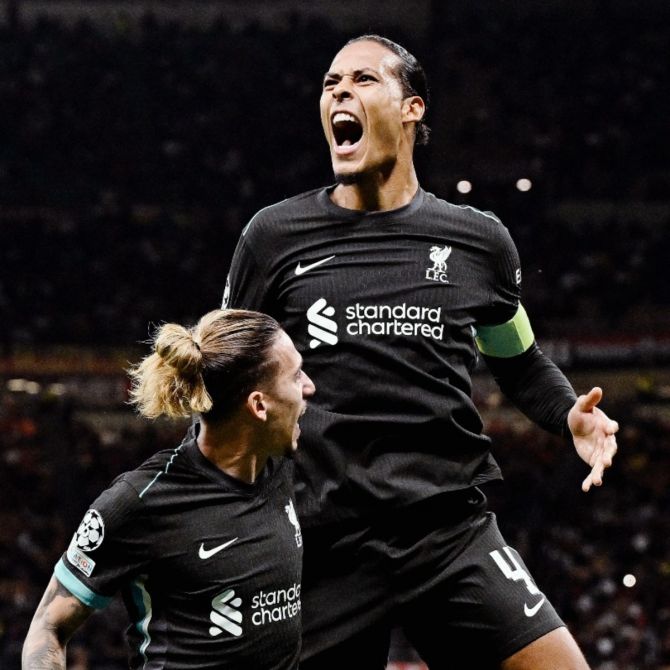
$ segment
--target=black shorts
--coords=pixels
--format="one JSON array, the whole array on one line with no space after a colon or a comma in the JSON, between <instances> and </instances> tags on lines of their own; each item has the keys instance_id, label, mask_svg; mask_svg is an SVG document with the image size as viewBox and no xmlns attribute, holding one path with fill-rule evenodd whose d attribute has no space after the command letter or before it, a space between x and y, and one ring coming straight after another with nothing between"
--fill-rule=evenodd
<instances>
[{"instance_id":1,"label":"black shorts","mask_svg":"<svg viewBox=\"0 0 670 670\"><path fill-rule=\"evenodd\" d=\"M485 495L477 488L448 494L390 513L385 519L364 525L354 522L330 527L304 530L304 562L302 596L303 642L303 668L330 668L346 662L346 667L384 667L392 627L401 625L406 636L431 669L454 667L454 658L468 657L471 669L496 665L544 634L564 625L554 608L536 586L520 556L507 545L497 526L495 515L487 511Z\"/></svg>"}]
</instances>

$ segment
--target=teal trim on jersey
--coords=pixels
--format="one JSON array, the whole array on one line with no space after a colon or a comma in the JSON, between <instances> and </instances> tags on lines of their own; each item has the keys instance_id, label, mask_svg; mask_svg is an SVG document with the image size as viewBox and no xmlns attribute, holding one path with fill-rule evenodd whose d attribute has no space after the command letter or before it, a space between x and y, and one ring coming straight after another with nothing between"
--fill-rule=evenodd
<instances>
[{"instance_id":1,"label":"teal trim on jersey","mask_svg":"<svg viewBox=\"0 0 670 670\"><path fill-rule=\"evenodd\" d=\"M140 618L133 624L142 637L142 641L139 648L139 652L142 656L146 665L147 659L146 651L151 641L151 637L148 629L152 616L152 606L151 597L146 589L145 584L146 576L143 576L131 582L130 587L130 593L133 601L137 608Z\"/></svg>"},{"instance_id":2,"label":"teal trim on jersey","mask_svg":"<svg viewBox=\"0 0 670 670\"><path fill-rule=\"evenodd\" d=\"M468 209L476 213L484 216L493 220L502 225L502 221L492 212L478 209L469 205L457 205L455 206L461 209Z\"/></svg>"},{"instance_id":3,"label":"teal trim on jersey","mask_svg":"<svg viewBox=\"0 0 670 670\"><path fill-rule=\"evenodd\" d=\"M73 575L64 564L62 557L56 565L54 571L54 575L59 582L79 600L85 605L97 609L102 609L109 605L113 598L98 595Z\"/></svg>"},{"instance_id":4,"label":"teal trim on jersey","mask_svg":"<svg viewBox=\"0 0 670 670\"><path fill-rule=\"evenodd\" d=\"M172 455L170 459L166 465L164 470L159 471L147 486L143 489L139 495L139 498L142 499L145 494L158 479L161 475L167 473L172 463L183 447L183 443L174 450Z\"/></svg>"},{"instance_id":5,"label":"teal trim on jersey","mask_svg":"<svg viewBox=\"0 0 670 670\"><path fill-rule=\"evenodd\" d=\"M151 481L142 491L139 495L139 498L143 498L144 495L156 481L163 473L163 471L159 471Z\"/></svg>"},{"instance_id":6,"label":"teal trim on jersey","mask_svg":"<svg viewBox=\"0 0 670 670\"><path fill-rule=\"evenodd\" d=\"M479 351L486 355L499 358L509 358L520 354L529 349L535 339L527 314L523 307L520 303L514 318L502 324L494 326L481 326L476 328L476 341Z\"/></svg>"}]
</instances>

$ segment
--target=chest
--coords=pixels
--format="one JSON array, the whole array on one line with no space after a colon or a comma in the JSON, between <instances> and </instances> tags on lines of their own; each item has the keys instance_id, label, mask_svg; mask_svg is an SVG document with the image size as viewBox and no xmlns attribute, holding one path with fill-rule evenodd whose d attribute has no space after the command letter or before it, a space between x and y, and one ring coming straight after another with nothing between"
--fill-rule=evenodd
<instances>
[{"instance_id":1,"label":"chest","mask_svg":"<svg viewBox=\"0 0 670 670\"><path fill-rule=\"evenodd\" d=\"M278 261L276 284L276 307L290 335L297 340L302 351L349 341L355 345L361 338L388 339L413 346L419 342L441 343L453 338L452 332L469 332L478 311L490 301L492 278L491 260L485 251L455 235L397 231L344 232L327 240L305 238L300 248Z\"/></svg>"},{"instance_id":2,"label":"chest","mask_svg":"<svg viewBox=\"0 0 670 670\"><path fill-rule=\"evenodd\" d=\"M179 512L160 518L156 547L156 558L151 581L187 598L195 594L212 595L232 588L246 603L262 590L284 588L300 582L302 550L302 536L290 496L286 492L278 491L271 497L246 501L218 501L215 496L208 498L204 496Z\"/></svg>"}]
</instances>

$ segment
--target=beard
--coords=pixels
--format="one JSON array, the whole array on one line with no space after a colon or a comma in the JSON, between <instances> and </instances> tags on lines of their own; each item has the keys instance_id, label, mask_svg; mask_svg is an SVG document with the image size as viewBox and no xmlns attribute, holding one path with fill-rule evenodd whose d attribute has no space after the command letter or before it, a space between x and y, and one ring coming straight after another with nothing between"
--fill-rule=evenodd
<instances>
[{"instance_id":1,"label":"beard","mask_svg":"<svg viewBox=\"0 0 670 670\"><path fill-rule=\"evenodd\" d=\"M364 181L366 173L362 172L343 173L339 173L335 172L334 175L335 180L338 185L351 185L358 184Z\"/></svg>"},{"instance_id":2,"label":"beard","mask_svg":"<svg viewBox=\"0 0 670 670\"><path fill-rule=\"evenodd\" d=\"M380 178L385 179L392 171L397 162L397 156L390 156L373 165L367 165L362 169L357 170L353 172L342 173L334 172L334 177L337 184L346 186L351 185L374 185Z\"/></svg>"}]
</instances>

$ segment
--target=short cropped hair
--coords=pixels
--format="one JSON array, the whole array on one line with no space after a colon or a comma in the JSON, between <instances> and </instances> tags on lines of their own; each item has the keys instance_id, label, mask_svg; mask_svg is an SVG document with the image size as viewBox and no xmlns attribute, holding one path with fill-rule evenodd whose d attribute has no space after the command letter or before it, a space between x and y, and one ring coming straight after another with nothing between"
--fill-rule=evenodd
<instances>
[{"instance_id":1,"label":"short cropped hair","mask_svg":"<svg viewBox=\"0 0 670 670\"><path fill-rule=\"evenodd\" d=\"M372 41L384 47L396 55L400 61L395 73L401 85L404 98L416 95L423 98L427 112L429 101L429 93L426 74L421 64L407 49L387 38L374 34L366 34L350 39L345 46L364 41ZM416 124L415 145L426 145L429 140L430 129L423 119Z\"/></svg>"}]
</instances>

